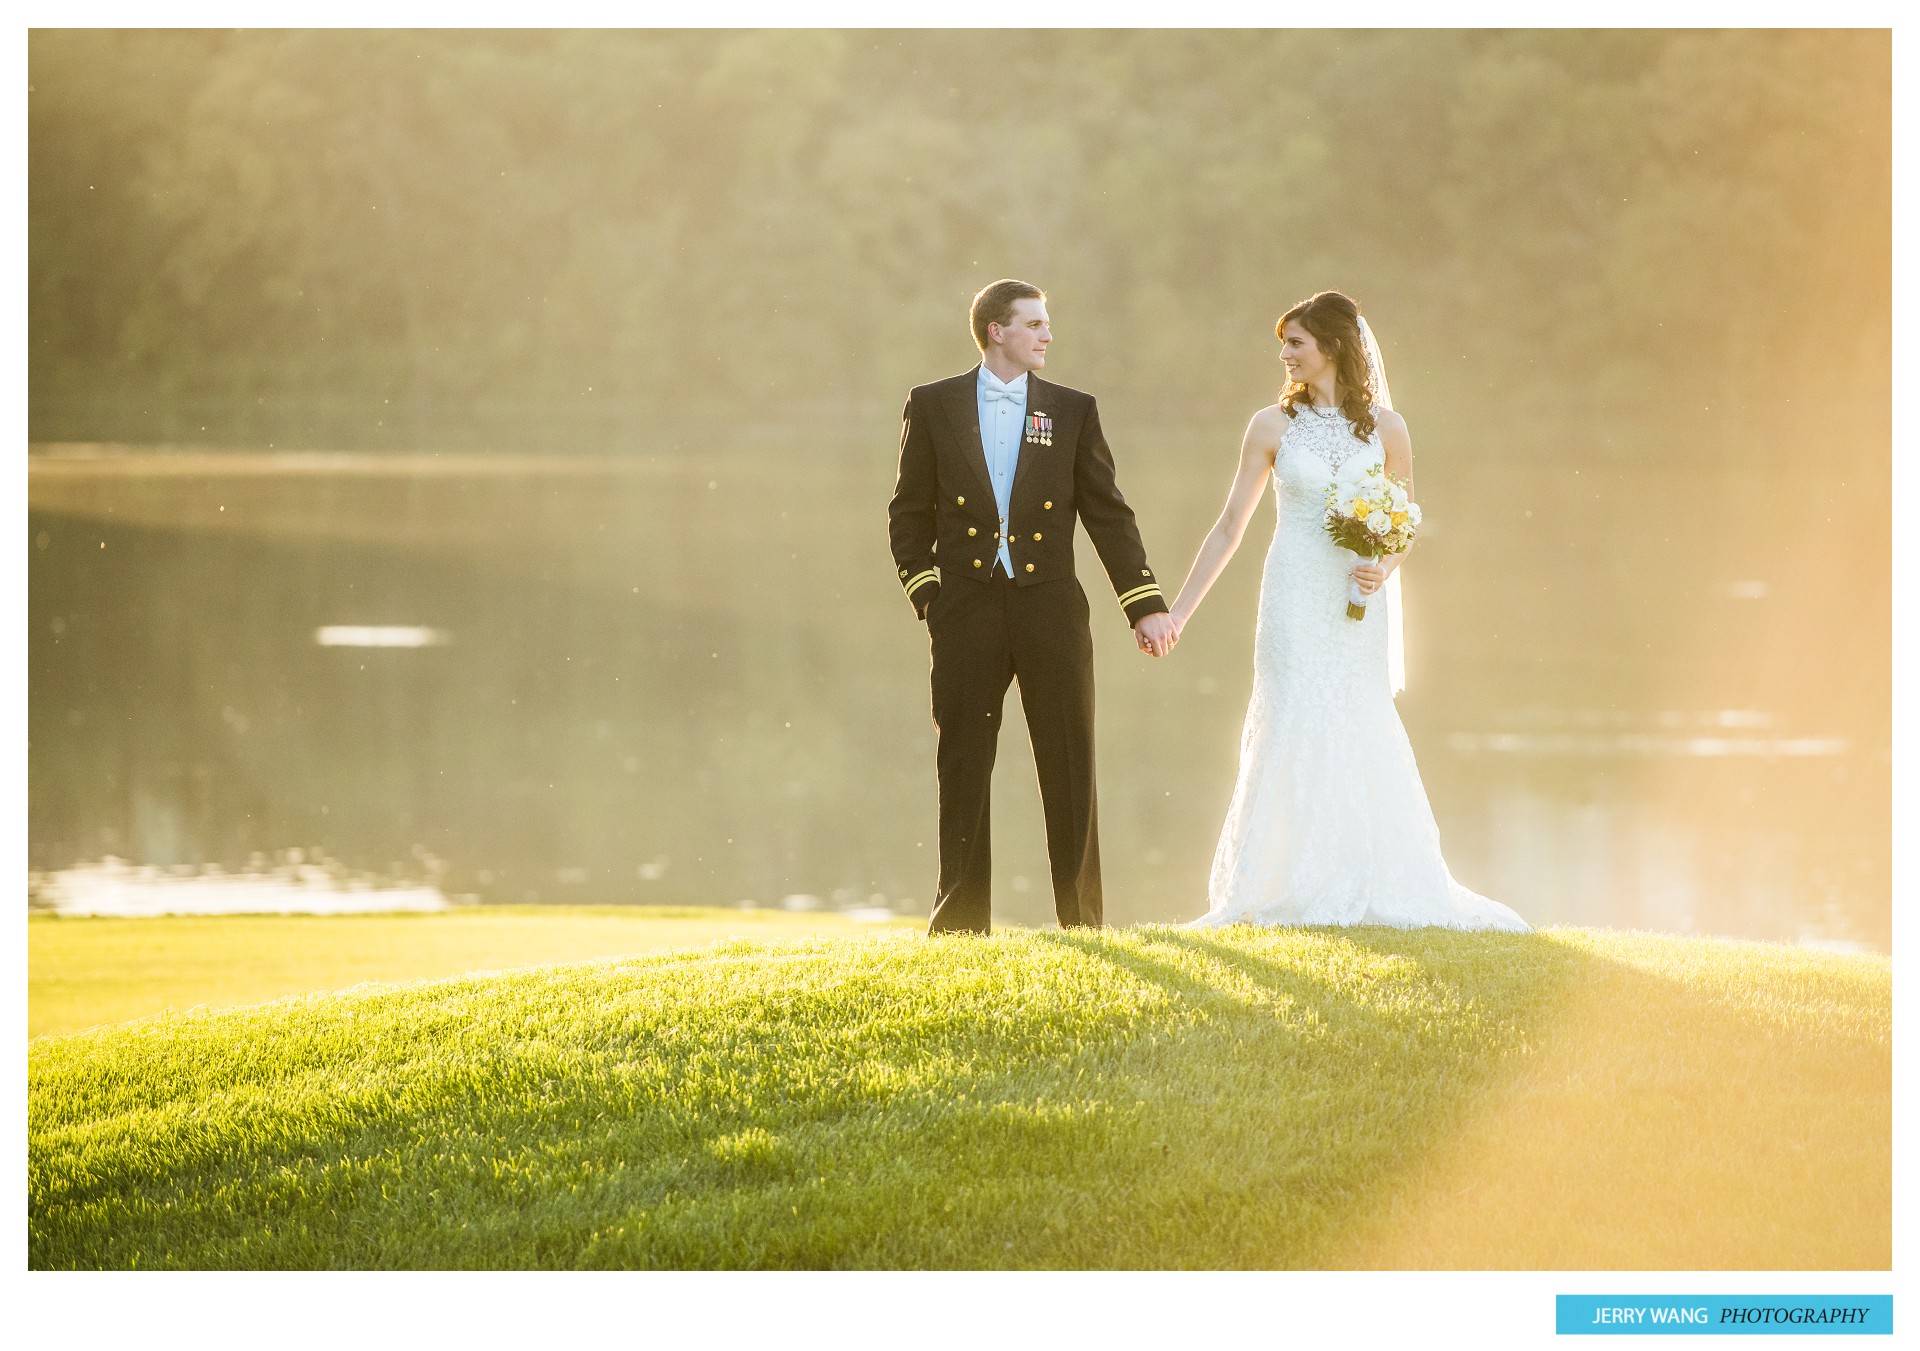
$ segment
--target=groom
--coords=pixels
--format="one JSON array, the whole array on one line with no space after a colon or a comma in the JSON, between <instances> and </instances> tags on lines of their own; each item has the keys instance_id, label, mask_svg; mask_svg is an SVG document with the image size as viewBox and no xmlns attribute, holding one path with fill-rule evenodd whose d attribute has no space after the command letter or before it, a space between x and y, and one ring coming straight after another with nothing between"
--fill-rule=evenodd
<instances>
[{"instance_id":1,"label":"groom","mask_svg":"<svg viewBox=\"0 0 1920 1351\"><path fill-rule=\"evenodd\" d=\"M990 932L990 782L1005 691L1018 678L1040 784L1056 909L1062 927L1101 925L1102 895L1095 807L1092 646L1087 598L1074 576L1074 522L1083 520L1141 650L1164 656L1178 637L1123 496L1092 396L1038 378L1051 338L1045 293L1022 281L1002 280L981 289L972 302L971 327L983 361L967 373L913 388L904 410L898 479L889 509L891 544L900 584L931 634L932 710L937 732L939 878L929 931Z\"/></svg>"}]
</instances>

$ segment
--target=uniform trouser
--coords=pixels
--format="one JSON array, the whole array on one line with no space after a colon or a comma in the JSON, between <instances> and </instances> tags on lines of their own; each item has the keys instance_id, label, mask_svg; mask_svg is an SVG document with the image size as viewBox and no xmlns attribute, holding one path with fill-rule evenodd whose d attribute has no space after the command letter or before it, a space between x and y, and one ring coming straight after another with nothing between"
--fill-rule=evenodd
<instances>
[{"instance_id":1,"label":"uniform trouser","mask_svg":"<svg viewBox=\"0 0 1920 1351\"><path fill-rule=\"evenodd\" d=\"M956 578L942 585L927 617L932 649L932 709L937 732L939 878L929 931L990 931L990 787L1005 694L1011 680L1018 679L1040 786L1056 911L1062 926L1099 926L1103 919L1095 798L1092 647L1087 596L1072 577L1022 588L996 574L988 583Z\"/></svg>"}]
</instances>

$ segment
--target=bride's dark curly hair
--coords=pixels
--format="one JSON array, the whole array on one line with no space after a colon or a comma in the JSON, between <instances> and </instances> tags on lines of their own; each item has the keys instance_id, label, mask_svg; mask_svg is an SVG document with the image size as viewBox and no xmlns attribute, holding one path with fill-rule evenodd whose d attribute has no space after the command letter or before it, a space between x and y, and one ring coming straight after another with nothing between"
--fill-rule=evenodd
<instances>
[{"instance_id":1,"label":"bride's dark curly hair","mask_svg":"<svg viewBox=\"0 0 1920 1351\"><path fill-rule=\"evenodd\" d=\"M1283 337L1286 323L1297 322L1313 337L1322 352L1335 362L1338 403L1357 439L1367 440L1375 429L1374 402L1377 397L1359 328L1359 308L1356 302L1339 291L1326 290L1294 305L1276 322L1275 335ZM1296 408L1313 403L1309 385L1289 382L1280 392L1279 402L1290 418L1297 416Z\"/></svg>"}]
</instances>

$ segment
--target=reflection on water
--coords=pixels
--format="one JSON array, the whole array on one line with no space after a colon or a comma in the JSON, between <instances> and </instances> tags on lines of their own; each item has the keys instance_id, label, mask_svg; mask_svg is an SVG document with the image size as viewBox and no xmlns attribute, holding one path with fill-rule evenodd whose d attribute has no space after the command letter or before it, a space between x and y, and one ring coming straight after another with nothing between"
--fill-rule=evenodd
<instances>
[{"instance_id":1,"label":"reflection on water","mask_svg":"<svg viewBox=\"0 0 1920 1351\"><path fill-rule=\"evenodd\" d=\"M1769 758L1841 755L1850 745L1845 738L1678 737L1639 733L1604 735L1485 733L1456 732L1449 735L1446 744L1455 751L1547 755L1669 755L1703 757L1747 756Z\"/></svg>"},{"instance_id":2,"label":"reflection on water","mask_svg":"<svg viewBox=\"0 0 1920 1351\"><path fill-rule=\"evenodd\" d=\"M387 647L416 648L442 645L449 641L449 635L439 630L417 626L325 625L316 630L315 642L322 647Z\"/></svg>"},{"instance_id":3,"label":"reflection on water","mask_svg":"<svg viewBox=\"0 0 1920 1351\"><path fill-rule=\"evenodd\" d=\"M291 850L289 859L270 871L257 866L231 875L218 865L164 869L152 866L135 867L115 857L34 877L29 889L30 907L68 916L143 917L165 915L298 914L357 914L391 912L437 912L450 908L447 898L431 885L383 885L380 879L357 876L302 859L300 850Z\"/></svg>"},{"instance_id":4,"label":"reflection on water","mask_svg":"<svg viewBox=\"0 0 1920 1351\"><path fill-rule=\"evenodd\" d=\"M1635 716L1618 711L1537 709L1527 721L1537 726L1574 727L1580 731L1453 732L1447 738L1448 747L1456 752L1530 755L1748 757L1767 758L1845 755L1851 747L1847 737L1827 737L1700 734L1701 729L1771 730L1778 721L1771 712L1748 709L1721 709L1692 714L1666 709L1648 720L1660 732L1621 730L1632 726Z\"/></svg>"},{"instance_id":5,"label":"reflection on water","mask_svg":"<svg viewBox=\"0 0 1920 1351\"><path fill-rule=\"evenodd\" d=\"M933 880L933 777L924 634L896 592L884 531L891 428L862 429L865 459L759 438L683 442L620 460L434 456L35 456L30 473L30 861L37 870L226 869L196 886L230 886L255 855L314 848L381 885L493 900L794 904L925 913ZM1400 700L1456 876L1540 923L1602 924L1886 946L1889 922L1887 698L1849 583L1817 562L1845 552L1783 526L1690 584L1658 502L1632 474L1599 475L1590 462L1547 551L1517 523L1487 520L1493 479L1462 464L1422 485L1432 526L1407 574L1410 686ZM1094 585L1102 833L1112 920L1188 919L1204 911L1207 866L1230 789L1251 672L1252 611L1267 512L1172 659L1140 659ZM1217 508L1225 475L1190 471L1202 449L1140 437L1121 474L1161 574L1179 576ZM1050 923L1046 860L1031 760L1020 736L1001 743L995 811L996 913L1011 922ZM1498 492L1538 503L1559 491L1552 469L1520 493L1508 464Z\"/></svg>"}]
</instances>

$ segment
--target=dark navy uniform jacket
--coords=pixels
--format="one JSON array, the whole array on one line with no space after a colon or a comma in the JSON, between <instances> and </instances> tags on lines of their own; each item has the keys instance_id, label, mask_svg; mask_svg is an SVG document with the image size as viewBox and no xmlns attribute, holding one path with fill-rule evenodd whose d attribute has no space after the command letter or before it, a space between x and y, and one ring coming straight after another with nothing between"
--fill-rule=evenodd
<instances>
[{"instance_id":1,"label":"dark navy uniform jacket","mask_svg":"<svg viewBox=\"0 0 1920 1351\"><path fill-rule=\"evenodd\" d=\"M1146 560L1132 510L1117 486L1113 458L1103 434L1093 396L1029 375L1021 444L1006 527L1015 583L1028 586L1074 577L1074 521L1083 522L1129 623L1169 608ZM1002 533L978 426L978 365L967 373L913 388L904 409L897 484L889 509L891 544L899 582L921 619L942 585L959 579L988 581Z\"/></svg>"}]
</instances>

